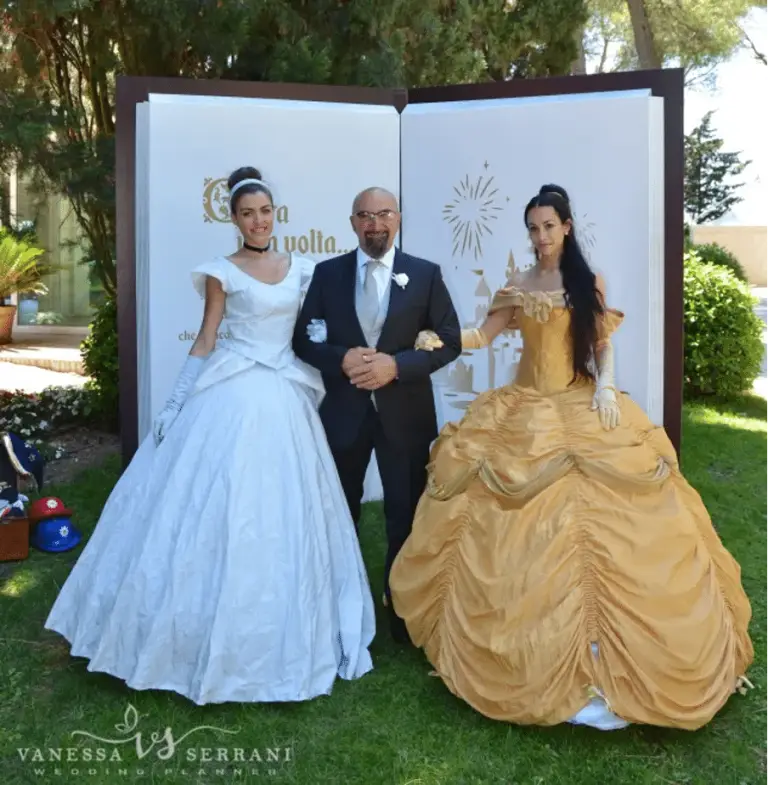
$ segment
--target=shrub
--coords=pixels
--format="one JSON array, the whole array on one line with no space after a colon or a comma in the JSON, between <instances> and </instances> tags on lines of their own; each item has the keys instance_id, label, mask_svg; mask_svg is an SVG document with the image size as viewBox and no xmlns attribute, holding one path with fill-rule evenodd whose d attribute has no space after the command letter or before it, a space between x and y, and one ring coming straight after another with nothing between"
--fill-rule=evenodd
<instances>
[{"instance_id":1,"label":"shrub","mask_svg":"<svg viewBox=\"0 0 768 785\"><path fill-rule=\"evenodd\" d=\"M742 393L750 388L760 372L764 349L762 339L764 325L754 311L756 300L749 291L749 287L723 266L702 262L694 249L686 253L684 263L684 307L685 341L684 378L687 394L730 396Z\"/></svg>"},{"instance_id":2,"label":"shrub","mask_svg":"<svg viewBox=\"0 0 768 785\"><path fill-rule=\"evenodd\" d=\"M50 387L37 394L31 394L18 391L0 391L0 431L12 431L30 443L36 445L46 459L61 457L61 447L51 442L57 431L66 426L90 423L92 415L92 393L85 389L73 387Z\"/></svg>"},{"instance_id":3,"label":"shrub","mask_svg":"<svg viewBox=\"0 0 768 785\"><path fill-rule=\"evenodd\" d=\"M723 247L715 243L693 245L692 249L696 254L699 261L724 267L732 271L739 280L746 282L748 281L745 271L735 255Z\"/></svg>"},{"instance_id":4,"label":"shrub","mask_svg":"<svg viewBox=\"0 0 768 785\"><path fill-rule=\"evenodd\" d=\"M115 428L118 422L119 400L118 348L117 337L117 304L115 298L109 296L99 308L90 326L90 334L81 344L84 366L87 374L90 378L86 388L93 394L93 415L102 421L105 426Z\"/></svg>"}]
</instances>

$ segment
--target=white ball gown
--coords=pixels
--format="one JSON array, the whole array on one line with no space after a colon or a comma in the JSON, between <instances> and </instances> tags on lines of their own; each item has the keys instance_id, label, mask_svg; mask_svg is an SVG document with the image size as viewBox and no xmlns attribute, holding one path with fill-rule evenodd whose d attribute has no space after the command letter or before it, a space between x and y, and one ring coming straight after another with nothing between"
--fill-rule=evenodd
<instances>
[{"instance_id":1,"label":"white ball gown","mask_svg":"<svg viewBox=\"0 0 768 785\"><path fill-rule=\"evenodd\" d=\"M88 670L112 674L134 689L173 690L199 703L301 701L330 693L336 678L357 679L373 668L368 648L375 633L374 605L357 537L317 410L324 391L319 373L296 358L290 346L303 287L312 276L313 262L294 255L287 276L278 284L263 284L222 256L193 270L193 283L202 296L208 274L220 280L227 295L225 317L232 337L208 356L188 400L158 448L150 434L142 443L108 499L97 526L57 598L45 625L70 641L72 656L88 658Z\"/></svg>"}]
</instances>

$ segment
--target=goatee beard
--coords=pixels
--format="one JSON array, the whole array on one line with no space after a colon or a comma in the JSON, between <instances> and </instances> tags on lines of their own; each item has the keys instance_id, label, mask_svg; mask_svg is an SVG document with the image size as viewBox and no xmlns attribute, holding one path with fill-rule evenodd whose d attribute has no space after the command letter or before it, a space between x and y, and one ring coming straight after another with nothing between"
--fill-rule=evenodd
<instances>
[{"instance_id":1,"label":"goatee beard","mask_svg":"<svg viewBox=\"0 0 768 785\"><path fill-rule=\"evenodd\" d=\"M370 257L377 259L381 258L386 253L389 239L389 233L383 233L378 236L364 237L364 250Z\"/></svg>"}]
</instances>

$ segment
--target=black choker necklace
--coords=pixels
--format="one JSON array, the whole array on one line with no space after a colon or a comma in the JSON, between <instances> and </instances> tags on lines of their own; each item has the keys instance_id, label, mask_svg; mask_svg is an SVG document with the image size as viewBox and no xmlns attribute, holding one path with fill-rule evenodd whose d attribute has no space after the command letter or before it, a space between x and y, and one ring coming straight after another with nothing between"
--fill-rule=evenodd
<instances>
[{"instance_id":1,"label":"black choker necklace","mask_svg":"<svg viewBox=\"0 0 768 785\"><path fill-rule=\"evenodd\" d=\"M247 250L259 253L265 253L270 250L270 246L268 244L265 248L260 248L256 246L250 245L247 243L243 243L243 247Z\"/></svg>"}]
</instances>

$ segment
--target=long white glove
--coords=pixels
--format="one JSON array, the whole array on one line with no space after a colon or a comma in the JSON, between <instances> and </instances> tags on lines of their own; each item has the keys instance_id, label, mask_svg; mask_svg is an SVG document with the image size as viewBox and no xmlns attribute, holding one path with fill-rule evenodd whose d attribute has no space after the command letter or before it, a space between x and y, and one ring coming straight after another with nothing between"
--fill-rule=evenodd
<instances>
[{"instance_id":1,"label":"long white glove","mask_svg":"<svg viewBox=\"0 0 768 785\"><path fill-rule=\"evenodd\" d=\"M156 418L153 425L153 433L156 445L160 444L167 434L168 430L178 416L185 402L194 383L199 375L202 366L206 358L189 355L186 360L178 377L173 391L164 408Z\"/></svg>"},{"instance_id":2,"label":"long white glove","mask_svg":"<svg viewBox=\"0 0 768 785\"><path fill-rule=\"evenodd\" d=\"M608 340L598 352L597 364L598 370L595 392L593 398L591 409L598 412L601 424L605 430L611 430L617 427L621 420L614 378L614 359L612 343Z\"/></svg>"}]
</instances>

